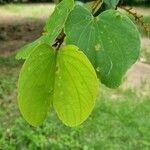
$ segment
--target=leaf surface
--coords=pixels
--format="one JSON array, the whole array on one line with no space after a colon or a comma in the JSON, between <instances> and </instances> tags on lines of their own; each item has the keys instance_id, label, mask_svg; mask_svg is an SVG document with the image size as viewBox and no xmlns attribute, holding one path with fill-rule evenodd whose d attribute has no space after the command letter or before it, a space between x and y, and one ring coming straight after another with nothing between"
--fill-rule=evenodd
<instances>
[{"instance_id":1,"label":"leaf surface","mask_svg":"<svg viewBox=\"0 0 150 150\"><path fill-rule=\"evenodd\" d=\"M19 107L21 112L24 117L31 125L36 126L43 122L46 116L50 106L51 101L52 103L52 98L51 98L53 91L54 82L54 78L56 59L56 55L53 49L48 46L49 45L42 44L36 48L25 62L21 70L18 83L19 83L18 88L18 99Z\"/></svg>"},{"instance_id":2,"label":"leaf surface","mask_svg":"<svg viewBox=\"0 0 150 150\"><path fill-rule=\"evenodd\" d=\"M61 32L63 28L67 18L71 10L73 9L74 5L74 1L72 0L63 0L57 5L54 11L50 17L49 18L44 28L44 35L42 36L38 39L33 42L26 45L22 48L21 48L17 54L16 58L19 59L27 59L32 51L38 46L43 43L50 44L48 45L53 45L56 39L59 35Z\"/></svg>"},{"instance_id":3,"label":"leaf surface","mask_svg":"<svg viewBox=\"0 0 150 150\"><path fill-rule=\"evenodd\" d=\"M139 55L140 47L140 37L138 31L136 27L128 17L120 12L115 10L108 10L102 13L98 17L93 17L89 11L81 6L76 6L74 10L70 14L66 23L65 28L65 32L67 36L66 41L67 44L73 44L77 46L84 51L84 52L90 60L93 65L97 71L97 73L102 83L111 88L116 88L121 84L122 78L130 67L135 63Z\"/></svg>"},{"instance_id":4,"label":"leaf surface","mask_svg":"<svg viewBox=\"0 0 150 150\"><path fill-rule=\"evenodd\" d=\"M50 107L50 104L53 104L54 108L57 112L58 116L66 125L71 126L76 126L80 124L87 119L91 112L93 108L95 103L98 90L98 81L95 70L84 53L81 51L75 46L70 45L65 47L58 52L54 52L54 51L50 46L46 44L42 44L33 51L25 62L21 71L19 79L19 83L18 90L19 94L18 99L19 106L23 116L31 125L36 126L40 124L45 118Z\"/></svg>"},{"instance_id":5,"label":"leaf surface","mask_svg":"<svg viewBox=\"0 0 150 150\"><path fill-rule=\"evenodd\" d=\"M49 42L49 38L46 36L41 36L41 37L31 43L27 44L21 48L18 52L16 56L16 59L19 59L17 60L22 59L27 59L33 50L41 44L44 43L48 43Z\"/></svg>"},{"instance_id":6,"label":"leaf surface","mask_svg":"<svg viewBox=\"0 0 150 150\"><path fill-rule=\"evenodd\" d=\"M97 94L98 90L98 82L96 74L94 69L91 64L87 58L83 53L83 52L79 51L77 47L73 46L67 46L62 49L58 55L57 60L57 67L58 69L56 73L55 84L55 90L53 104L56 111L60 119L61 120L68 126L76 126L80 124L87 119L94 107Z\"/></svg>"},{"instance_id":7,"label":"leaf surface","mask_svg":"<svg viewBox=\"0 0 150 150\"><path fill-rule=\"evenodd\" d=\"M50 39L53 41L53 39L56 39L59 34L64 26L64 25L69 14L72 10L74 7L74 0L62 0L56 7L53 13L52 14L48 19L46 24L44 28L44 31L51 35Z\"/></svg>"},{"instance_id":8,"label":"leaf surface","mask_svg":"<svg viewBox=\"0 0 150 150\"><path fill-rule=\"evenodd\" d=\"M106 9L115 9L117 5L119 2L119 0L104 0L105 6L106 4Z\"/></svg>"}]
</instances>

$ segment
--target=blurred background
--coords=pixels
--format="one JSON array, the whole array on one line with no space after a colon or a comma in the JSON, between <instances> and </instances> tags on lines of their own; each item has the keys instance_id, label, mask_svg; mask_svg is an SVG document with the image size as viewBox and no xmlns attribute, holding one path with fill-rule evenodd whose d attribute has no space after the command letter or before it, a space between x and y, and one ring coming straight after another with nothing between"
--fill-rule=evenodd
<instances>
[{"instance_id":1,"label":"blurred background","mask_svg":"<svg viewBox=\"0 0 150 150\"><path fill-rule=\"evenodd\" d=\"M129 71L126 76L122 85L118 89L114 90L109 89L102 85L101 86L100 91L95 108L91 115L84 124L76 128L68 128L61 123L53 110L49 114L45 122L41 126L34 128L26 123L20 114L17 104L17 82L19 71L23 62L15 60L16 51L25 44L30 42L39 37L42 32L43 27L47 18L53 11L55 7L54 1L46 0L0 0L0 150L78 150L150 150L150 39L147 34L139 23L136 24L141 34L141 42L142 44L140 57L138 61ZM137 12L138 16L143 15L144 22L150 24L150 0L124 0L122 3L128 7L132 6L134 12Z\"/></svg>"}]
</instances>

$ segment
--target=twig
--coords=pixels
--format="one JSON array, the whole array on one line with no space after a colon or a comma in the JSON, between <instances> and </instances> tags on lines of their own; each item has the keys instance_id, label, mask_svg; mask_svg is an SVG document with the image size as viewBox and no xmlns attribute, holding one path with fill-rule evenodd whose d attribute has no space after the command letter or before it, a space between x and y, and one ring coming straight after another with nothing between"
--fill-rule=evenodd
<instances>
[{"instance_id":1,"label":"twig","mask_svg":"<svg viewBox=\"0 0 150 150\"><path fill-rule=\"evenodd\" d=\"M96 0L93 5L92 8L92 14L94 15L101 6L103 4L103 0Z\"/></svg>"},{"instance_id":2,"label":"twig","mask_svg":"<svg viewBox=\"0 0 150 150\"><path fill-rule=\"evenodd\" d=\"M119 7L127 12L132 15L137 23L142 24L140 25L144 28L145 32L149 35L147 36L150 36L150 33L149 26L150 28L149 24L145 23L143 19L143 17L141 14L139 17L137 13L132 11L134 9L130 7L131 8L127 8L124 6L119 6Z\"/></svg>"},{"instance_id":3,"label":"twig","mask_svg":"<svg viewBox=\"0 0 150 150\"><path fill-rule=\"evenodd\" d=\"M62 31L58 37L56 38L55 43L51 46L56 47L57 52L58 51L63 43L64 41L65 36L66 37L65 33Z\"/></svg>"}]
</instances>

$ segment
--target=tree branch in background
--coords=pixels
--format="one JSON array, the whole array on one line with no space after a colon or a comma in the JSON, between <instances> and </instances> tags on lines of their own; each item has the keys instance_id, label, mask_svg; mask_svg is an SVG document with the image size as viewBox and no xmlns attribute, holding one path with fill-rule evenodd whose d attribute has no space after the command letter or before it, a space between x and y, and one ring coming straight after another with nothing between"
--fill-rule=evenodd
<instances>
[{"instance_id":1,"label":"tree branch in background","mask_svg":"<svg viewBox=\"0 0 150 150\"><path fill-rule=\"evenodd\" d=\"M150 25L146 23L145 23L144 19L142 15L139 16L135 11L134 12L132 7L130 7L128 8L124 6L119 6L119 7L127 12L134 17L134 20L143 27L145 31L149 38L150 36Z\"/></svg>"},{"instance_id":2,"label":"tree branch in background","mask_svg":"<svg viewBox=\"0 0 150 150\"><path fill-rule=\"evenodd\" d=\"M94 15L102 5L103 4L103 0L95 0L97 1L93 2L92 11L93 16Z\"/></svg>"}]
</instances>

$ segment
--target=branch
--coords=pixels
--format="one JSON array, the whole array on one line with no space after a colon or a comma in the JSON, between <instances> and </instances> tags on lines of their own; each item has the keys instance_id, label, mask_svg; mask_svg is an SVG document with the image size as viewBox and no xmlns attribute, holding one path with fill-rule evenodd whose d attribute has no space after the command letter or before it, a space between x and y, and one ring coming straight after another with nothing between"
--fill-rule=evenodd
<instances>
[{"instance_id":1,"label":"branch","mask_svg":"<svg viewBox=\"0 0 150 150\"><path fill-rule=\"evenodd\" d=\"M56 39L54 44L51 46L56 47L57 52L58 51L63 43L64 41L65 36L66 38L66 34L62 31Z\"/></svg>"},{"instance_id":2,"label":"branch","mask_svg":"<svg viewBox=\"0 0 150 150\"><path fill-rule=\"evenodd\" d=\"M149 26L150 28L149 24L145 23L142 15L140 15L139 17L137 13L132 11L133 10L130 6L130 8L127 8L123 6L119 6L119 7L127 12L132 15L137 23L141 24L141 25L144 29L148 36L150 36L150 33Z\"/></svg>"},{"instance_id":3,"label":"branch","mask_svg":"<svg viewBox=\"0 0 150 150\"><path fill-rule=\"evenodd\" d=\"M101 6L103 4L103 0L96 0L93 5L92 8L92 14L94 15Z\"/></svg>"}]
</instances>

